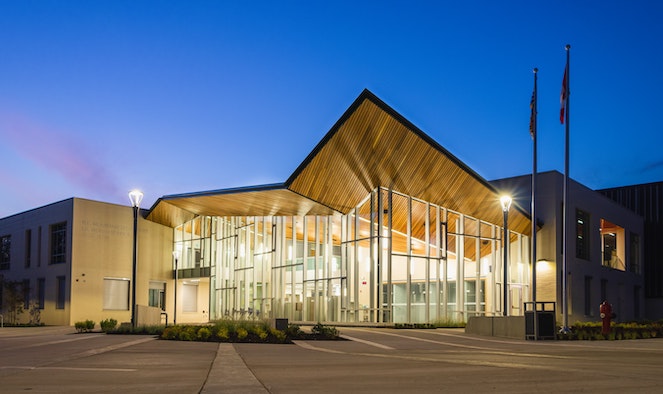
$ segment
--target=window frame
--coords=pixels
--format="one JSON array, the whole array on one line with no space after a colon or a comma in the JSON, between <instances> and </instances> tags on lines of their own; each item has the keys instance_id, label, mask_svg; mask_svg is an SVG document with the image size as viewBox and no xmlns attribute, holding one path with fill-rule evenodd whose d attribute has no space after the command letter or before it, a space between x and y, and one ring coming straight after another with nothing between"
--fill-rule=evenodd
<instances>
[{"instance_id":1,"label":"window frame","mask_svg":"<svg viewBox=\"0 0 663 394\"><path fill-rule=\"evenodd\" d=\"M131 282L129 278L103 277L103 292L102 309L105 311L128 311L130 308L130 296Z\"/></svg>"},{"instance_id":2,"label":"window frame","mask_svg":"<svg viewBox=\"0 0 663 394\"><path fill-rule=\"evenodd\" d=\"M576 258L577 258L589 261L591 259L590 238L591 216L588 212L578 208L576 208L576 233L575 237L576 245Z\"/></svg>"},{"instance_id":3,"label":"window frame","mask_svg":"<svg viewBox=\"0 0 663 394\"><path fill-rule=\"evenodd\" d=\"M66 276L56 276L57 283L56 292L56 304L55 309L61 310L65 309L66 301Z\"/></svg>"},{"instance_id":4,"label":"window frame","mask_svg":"<svg viewBox=\"0 0 663 394\"><path fill-rule=\"evenodd\" d=\"M62 264L66 263L67 243L67 221L51 224L49 233L50 237L49 264Z\"/></svg>"},{"instance_id":5,"label":"window frame","mask_svg":"<svg viewBox=\"0 0 663 394\"><path fill-rule=\"evenodd\" d=\"M11 254L11 234L0 236L0 270L10 270Z\"/></svg>"}]
</instances>

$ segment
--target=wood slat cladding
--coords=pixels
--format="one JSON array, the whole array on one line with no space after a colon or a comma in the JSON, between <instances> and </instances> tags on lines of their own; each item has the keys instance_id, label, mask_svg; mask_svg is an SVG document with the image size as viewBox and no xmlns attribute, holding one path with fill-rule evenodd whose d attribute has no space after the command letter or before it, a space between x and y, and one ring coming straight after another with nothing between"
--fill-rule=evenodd
<instances>
[{"instance_id":1,"label":"wood slat cladding","mask_svg":"<svg viewBox=\"0 0 663 394\"><path fill-rule=\"evenodd\" d=\"M486 182L428 137L368 93L361 95L359 104L346 115L344 121L330 132L289 181L288 188L345 214L357 205L372 190L381 186L496 224L501 224L503 220L498 193ZM509 225L510 229L526 234L530 234L530 222L528 217L521 209L511 208Z\"/></svg>"},{"instance_id":2,"label":"wood slat cladding","mask_svg":"<svg viewBox=\"0 0 663 394\"><path fill-rule=\"evenodd\" d=\"M250 188L165 197L150 211L149 219L171 226L181 224L183 219L195 215L232 216L331 215L337 212L347 214L378 187L384 187L498 225L503 221L498 192L483 179L425 134L368 91L365 90L286 182L264 190ZM513 205L509 217L509 229L525 234L531 233L529 216L520 208ZM407 230L407 217L393 215L393 226L400 231ZM415 215L426 215L418 210ZM422 229L413 229L417 234Z\"/></svg>"}]
</instances>

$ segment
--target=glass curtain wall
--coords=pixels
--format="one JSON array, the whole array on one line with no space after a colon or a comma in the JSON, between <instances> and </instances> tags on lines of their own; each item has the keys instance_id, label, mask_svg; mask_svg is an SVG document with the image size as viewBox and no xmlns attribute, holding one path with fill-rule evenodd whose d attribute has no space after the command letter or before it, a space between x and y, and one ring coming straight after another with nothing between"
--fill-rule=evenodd
<instances>
[{"instance_id":1,"label":"glass curtain wall","mask_svg":"<svg viewBox=\"0 0 663 394\"><path fill-rule=\"evenodd\" d=\"M501 227L391 190L380 188L369 194L357 207L345 215L321 216L231 217L215 218L215 227L209 234L216 252L211 274L211 318L288 318L294 321L319 322L410 323L432 323L438 321L466 321L470 315L502 315L503 264ZM510 315L522 314L522 303L528 300L529 266L529 242L526 236L510 231L509 267Z\"/></svg>"},{"instance_id":2,"label":"glass curtain wall","mask_svg":"<svg viewBox=\"0 0 663 394\"><path fill-rule=\"evenodd\" d=\"M174 250L179 251L178 269L184 272L184 277L201 277L209 275L209 270L215 257L214 245L212 241L215 230L215 218L208 216L200 216L179 226L174 229L174 239L175 245Z\"/></svg>"}]
</instances>

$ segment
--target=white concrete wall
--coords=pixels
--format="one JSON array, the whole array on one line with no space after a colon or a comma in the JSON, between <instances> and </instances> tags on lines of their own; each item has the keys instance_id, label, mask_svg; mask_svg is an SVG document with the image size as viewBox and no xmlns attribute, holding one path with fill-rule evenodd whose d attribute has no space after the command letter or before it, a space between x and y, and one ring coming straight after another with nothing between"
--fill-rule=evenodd
<instances>
[{"instance_id":1,"label":"white concrete wall","mask_svg":"<svg viewBox=\"0 0 663 394\"><path fill-rule=\"evenodd\" d=\"M641 217L600 194L570 179L567 215L568 227L568 252L567 267L569 296L568 300L569 310L568 320L570 325L577 321L599 321L598 311L601 300L601 280L607 281L607 297L618 315L618 321L626 321L645 317L644 284L642 275L628 272L630 240L630 233L640 234L640 253L642 266L643 251L644 225ZM563 322L562 310L563 224L562 206L563 198L563 175L555 171L538 174L537 181L537 216L541 226L537 234L537 301L557 301L558 324ZM599 231L601 217L624 228L626 237L625 242L627 271L621 271L602 266L601 243ZM576 258L576 208L590 213L590 260ZM531 176L523 176L493 182L497 188L503 190L517 190L516 200L520 206L529 211L531 199ZM591 277L590 300L591 307L590 314L585 315L585 277ZM640 287L640 296L638 300L634 299L634 287ZM640 316L636 316L634 305L636 301L640 304Z\"/></svg>"}]
</instances>

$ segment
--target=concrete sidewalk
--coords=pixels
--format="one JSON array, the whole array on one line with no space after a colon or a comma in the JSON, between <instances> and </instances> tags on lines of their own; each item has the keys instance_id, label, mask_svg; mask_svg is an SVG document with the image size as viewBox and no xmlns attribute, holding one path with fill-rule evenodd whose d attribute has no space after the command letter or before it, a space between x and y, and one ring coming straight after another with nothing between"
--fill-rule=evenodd
<instances>
[{"instance_id":1,"label":"concrete sidewalk","mask_svg":"<svg viewBox=\"0 0 663 394\"><path fill-rule=\"evenodd\" d=\"M259 394L269 393L249 369L242 358L238 354L232 344L228 343L220 343L218 347L217 354L201 392L206 394L215 393Z\"/></svg>"}]
</instances>

